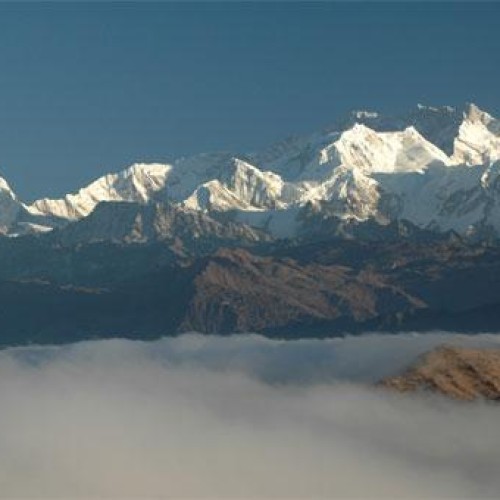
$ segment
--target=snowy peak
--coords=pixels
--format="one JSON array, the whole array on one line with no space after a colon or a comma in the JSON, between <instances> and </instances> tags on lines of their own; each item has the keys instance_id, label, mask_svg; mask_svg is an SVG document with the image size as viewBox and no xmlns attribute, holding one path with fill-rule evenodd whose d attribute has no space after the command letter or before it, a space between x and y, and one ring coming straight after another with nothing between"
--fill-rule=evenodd
<instances>
[{"instance_id":1,"label":"snowy peak","mask_svg":"<svg viewBox=\"0 0 500 500\"><path fill-rule=\"evenodd\" d=\"M416 109L411 111L401 118L406 126L412 126L416 128L421 135L444 152L449 156L453 155L454 149L454 142L463 119L463 113L459 110L450 106L429 106L418 104Z\"/></svg>"},{"instance_id":2,"label":"snowy peak","mask_svg":"<svg viewBox=\"0 0 500 500\"><path fill-rule=\"evenodd\" d=\"M111 179L112 183L112 190L117 197L127 198L127 200L146 203L151 200L152 196L162 190L164 186L172 167L164 164L152 163L154 164L135 164L124 171L116 175L116 179Z\"/></svg>"},{"instance_id":3,"label":"snowy peak","mask_svg":"<svg viewBox=\"0 0 500 500\"><path fill-rule=\"evenodd\" d=\"M279 175L272 172L263 172L256 167L245 161L236 158L232 158L218 178L214 178L198 187L184 203L186 207L203 211L214 210L222 211L234 209L243 209L241 210L268 208L276 208L283 205L282 201L285 183Z\"/></svg>"},{"instance_id":4,"label":"snowy peak","mask_svg":"<svg viewBox=\"0 0 500 500\"><path fill-rule=\"evenodd\" d=\"M419 105L417 111L408 115L408 119L421 134L451 157L454 164L478 165L497 159L500 154L499 142L500 128L499 121L473 103L468 103L462 108L454 108L449 106L435 107Z\"/></svg>"},{"instance_id":5,"label":"snowy peak","mask_svg":"<svg viewBox=\"0 0 500 500\"><path fill-rule=\"evenodd\" d=\"M377 218L377 210L380 198L379 185L375 180L361 170L344 166L340 166L336 170L333 176L321 186L320 196L314 201L319 202L319 206L327 209L329 216L334 216L340 219L348 219L365 220L371 217ZM318 206L318 202L314 205Z\"/></svg>"},{"instance_id":6,"label":"snowy peak","mask_svg":"<svg viewBox=\"0 0 500 500\"><path fill-rule=\"evenodd\" d=\"M479 122L487 126L487 125L496 120L491 115L486 112L482 110L476 105L473 103L467 103L464 108L463 115L464 119L470 122L475 123Z\"/></svg>"},{"instance_id":7,"label":"snowy peak","mask_svg":"<svg viewBox=\"0 0 500 500\"><path fill-rule=\"evenodd\" d=\"M462 108L424 106L420 104L405 114L391 117L368 109L352 112L333 127L302 137L289 138L253 155L242 155L232 152L205 153L178 159L168 164L135 164L121 172L105 175L77 192L60 199L41 199L26 207L19 202L5 181L0 178L0 231L12 234L47 231L88 217L101 202L133 203L142 206L165 203L183 212L203 214L218 221L240 221L279 237L296 237L298 228L324 216L344 221L372 220L384 224L404 219L422 228L466 232L471 230L500 231L500 184L499 177L500 153L500 121L471 103ZM97 227L120 232L114 225L127 227L127 235L139 230L146 212L138 209L139 215L130 222L127 208L100 209L91 220ZM302 216L311 206L320 214L312 219ZM115 217L116 221L103 219Z\"/></svg>"},{"instance_id":8,"label":"snowy peak","mask_svg":"<svg viewBox=\"0 0 500 500\"><path fill-rule=\"evenodd\" d=\"M122 201L147 203L159 190L163 189L171 166L162 164L136 164L118 173L105 175L80 190L75 194L68 194L62 199L43 199L36 201L26 209L33 215L48 215L73 220L87 216L95 207L99 203L105 201Z\"/></svg>"},{"instance_id":9,"label":"snowy peak","mask_svg":"<svg viewBox=\"0 0 500 500\"><path fill-rule=\"evenodd\" d=\"M197 188L212 181L221 179L233 173L236 158L233 154L226 152L217 152L215 153L206 153L179 159L174 162L165 187L164 194L165 198L173 202L182 203L195 192Z\"/></svg>"},{"instance_id":10,"label":"snowy peak","mask_svg":"<svg viewBox=\"0 0 500 500\"><path fill-rule=\"evenodd\" d=\"M7 182L4 178L0 177L0 233L4 234L8 232L11 225L15 221L22 206L21 202L19 201Z\"/></svg>"},{"instance_id":11,"label":"snowy peak","mask_svg":"<svg viewBox=\"0 0 500 500\"><path fill-rule=\"evenodd\" d=\"M8 196L14 200L16 200L16 195L15 195L7 181L2 177L0 177L0 195L4 196Z\"/></svg>"},{"instance_id":12,"label":"snowy peak","mask_svg":"<svg viewBox=\"0 0 500 500\"><path fill-rule=\"evenodd\" d=\"M280 176L272 172L263 172L256 167L242 160L234 159L233 168L229 175L222 176L221 179L227 188L234 192L237 197L253 207L275 207L276 202L281 196L284 183Z\"/></svg>"},{"instance_id":13,"label":"snowy peak","mask_svg":"<svg viewBox=\"0 0 500 500\"><path fill-rule=\"evenodd\" d=\"M473 104L467 104L463 113L463 119L454 142L454 150L453 159L455 163L463 163L469 165L476 165L487 164L495 161L500 158L500 122L484 111Z\"/></svg>"},{"instance_id":14,"label":"snowy peak","mask_svg":"<svg viewBox=\"0 0 500 500\"><path fill-rule=\"evenodd\" d=\"M414 127L409 127L400 132L376 132L360 124L350 131L343 134L338 147L341 154L343 165L359 166L364 172L381 173L406 172L420 172L430 165L437 164L449 165L449 159L442 151L422 137Z\"/></svg>"},{"instance_id":15,"label":"snowy peak","mask_svg":"<svg viewBox=\"0 0 500 500\"><path fill-rule=\"evenodd\" d=\"M454 152L455 140L458 136L460 127L465 120L465 111L448 106L434 107L420 104L408 112L400 115L386 115L370 110L353 111L326 130L303 137L293 137L275 144L260 153L252 155L252 163L278 173L286 180L294 180L304 177L304 171L310 168L315 161L326 169L328 162L332 163L334 159L335 143L342 135L350 144L359 143L360 152L366 148L362 142L372 140L385 150L391 141L384 141L384 136L377 137L374 133L379 134L402 132L413 129L421 136L417 140L427 152L425 156L429 154L440 162L448 164ZM384 160L377 163L384 166L383 170L393 170L388 161ZM367 159L361 162L367 167L378 169L373 163ZM461 163L460 158L450 162ZM410 168L421 169L421 166L416 166ZM474 108L469 106L471 115ZM337 158L338 165L343 162ZM389 154L393 158L393 151ZM359 128L361 124L365 129ZM391 138L397 138L397 134Z\"/></svg>"},{"instance_id":16,"label":"snowy peak","mask_svg":"<svg viewBox=\"0 0 500 500\"><path fill-rule=\"evenodd\" d=\"M497 120L474 104L468 102L465 106L458 108L447 106L430 106L419 104L412 110L404 114L395 116L385 115L372 111L357 111L350 113L348 117L340 121L334 128L341 131L349 130L355 123L360 123L378 132L388 132L401 131L408 127L413 126L423 137L443 151L447 156L452 156L455 151L455 140L459 137L461 126L466 122L482 125L496 135L500 134L500 126Z\"/></svg>"},{"instance_id":17,"label":"snowy peak","mask_svg":"<svg viewBox=\"0 0 500 500\"><path fill-rule=\"evenodd\" d=\"M421 136L414 127L409 127L399 132L377 132L362 124L356 123L352 128L342 133L338 140L319 151L317 161L312 163L304 172L301 179L325 180L334 173L335 168L341 165L368 173L389 173L413 171L420 172L429 166L436 165L448 165L451 160L440 150Z\"/></svg>"}]
</instances>

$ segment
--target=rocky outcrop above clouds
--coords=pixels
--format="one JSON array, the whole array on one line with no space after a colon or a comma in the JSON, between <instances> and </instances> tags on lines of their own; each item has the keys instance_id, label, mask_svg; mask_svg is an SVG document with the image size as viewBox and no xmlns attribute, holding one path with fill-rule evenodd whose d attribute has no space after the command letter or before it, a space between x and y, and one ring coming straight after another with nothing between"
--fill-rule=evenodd
<instances>
[{"instance_id":1,"label":"rocky outcrop above clouds","mask_svg":"<svg viewBox=\"0 0 500 500\"><path fill-rule=\"evenodd\" d=\"M500 401L500 349L478 349L459 347L451 345L444 345L424 355L410 368L401 375L387 378L381 382L382 386L404 393L418 391L432 391L455 399L468 401L480 398L488 400Z\"/></svg>"}]
</instances>

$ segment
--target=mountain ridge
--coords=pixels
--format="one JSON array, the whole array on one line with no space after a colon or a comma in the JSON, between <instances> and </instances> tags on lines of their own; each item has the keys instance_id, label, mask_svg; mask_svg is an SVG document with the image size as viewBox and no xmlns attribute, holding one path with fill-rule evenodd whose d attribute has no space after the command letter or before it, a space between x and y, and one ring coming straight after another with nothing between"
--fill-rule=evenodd
<instances>
[{"instance_id":1,"label":"mountain ridge","mask_svg":"<svg viewBox=\"0 0 500 500\"><path fill-rule=\"evenodd\" d=\"M500 122L471 103L462 108L420 106L395 118L366 111L354 112L330 128L310 135L283 141L259 153L248 155L233 153L204 153L167 163L135 164L122 171L100 177L77 192L60 199L43 198L28 205L19 200L3 178L0 187L0 230L5 234L16 236L50 231L82 220L89 216L100 202L117 202L145 204L163 202L208 214L215 219L247 226L276 239L298 237L309 232L304 223L311 205L319 212L326 207L325 217L341 220L365 221L372 219L383 225L396 220L407 220L421 228L479 235L486 233L500 237L500 167ZM110 225L109 221L102 220L103 226Z\"/></svg>"},{"instance_id":2,"label":"mountain ridge","mask_svg":"<svg viewBox=\"0 0 500 500\"><path fill-rule=\"evenodd\" d=\"M58 200L42 199L28 206L19 200L6 181L0 179L0 318L3 333L0 343L60 342L115 336L146 338L177 334L194 329L206 334L224 334L253 331L273 337L332 336L370 331L425 331L438 328L472 333L500 328L500 191L500 122L471 104L464 109L420 107L397 119L370 112L356 111L346 124L303 137L284 141L258 154L205 153L162 164L135 164L120 172L103 176L77 192Z\"/></svg>"}]
</instances>

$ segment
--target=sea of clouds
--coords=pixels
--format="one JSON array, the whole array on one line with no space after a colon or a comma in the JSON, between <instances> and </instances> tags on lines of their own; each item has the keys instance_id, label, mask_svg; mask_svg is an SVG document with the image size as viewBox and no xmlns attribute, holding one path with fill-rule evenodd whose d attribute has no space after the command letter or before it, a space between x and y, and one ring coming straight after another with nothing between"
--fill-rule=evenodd
<instances>
[{"instance_id":1,"label":"sea of clouds","mask_svg":"<svg viewBox=\"0 0 500 500\"><path fill-rule=\"evenodd\" d=\"M442 343L500 347L500 336L488 334L472 337L440 333L416 335L368 335L327 340L276 341L253 335L211 337L192 334L151 342L119 340L87 342L60 347L11 348L0 352L0 497L123 498L152 497L270 498L275 497L434 497L497 498L500 494L500 408L491 402L461 403L430 395L399 395L372 385L379 379L402 370L420 354Z\"/></svg>"}]
</instances>

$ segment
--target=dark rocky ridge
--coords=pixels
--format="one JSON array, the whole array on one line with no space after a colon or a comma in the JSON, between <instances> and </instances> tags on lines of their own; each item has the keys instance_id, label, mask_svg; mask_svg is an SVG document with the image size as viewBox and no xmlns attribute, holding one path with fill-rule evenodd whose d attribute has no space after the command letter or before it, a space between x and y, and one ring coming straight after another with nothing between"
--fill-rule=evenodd
<instances>
[{"instance_id":1,"label":"dark rocky ridge","mask_svg":"<svg viewBox=\"0 0 500 500\"><path fill-rule=\"evenodd\" d=\"M190 246L189 239L166 239L149 243L104 242L65 246L53 241L55 233L49 237L0 238L0 306L1 342L6 345L34 342L68 342L85 338L118 336L149 338L192 330L213 334L252 331L275 337L330 336L373 330L395 331L439 329L473 332L499 329L500 323L500 246L471 244L452 235L429 238L346 239L338 238L309 242L252 243L246 248L224 248L211 252L218 243L196 249Z\"/></svg>"}]
</instances>

